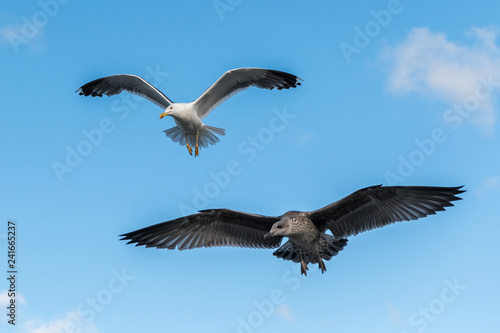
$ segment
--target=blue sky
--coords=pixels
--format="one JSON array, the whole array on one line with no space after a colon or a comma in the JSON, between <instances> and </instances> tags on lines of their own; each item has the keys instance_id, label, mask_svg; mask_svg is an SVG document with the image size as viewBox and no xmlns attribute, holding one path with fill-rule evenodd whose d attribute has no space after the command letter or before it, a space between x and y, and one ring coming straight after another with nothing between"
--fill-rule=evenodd
<instances>
[{"instance_id":1,"label":"blue sky","mask_svg":"<svg viewBox=\"0 0 500 333\"><path fill-rule=\"evenodd\" d=\"M1 331L26 333L170 331L183 332L274 332L278 330L328 332L454 332L498 329L499 291L498 245L500 188L499 125L500 62L498 4L481 0L459 4L446 1L371 1L315 3L303 1L267 1L129 2L108 1L97 5L75 1L42 0L38 2L4 2L0 11L1 99L0 246L0 268L7 276L6 221L15 220L18 229L17 326L6 324L7 281L0 282ZM118 235L205 208L226 208L277 216L288 210L315 210L364 187L377 184L465 186L464 200L442 213L411 223L401 223L352 237L344 251L327 263L327 271L323 276L315 265L306 279L299 278L299 265L275 259L270 250L228 248L175 251L137 248L119 241ZM161 131L174 126L171 118L158 119L162 110L149 102L123 95L107 98L86 98L74 93L81 84L106 75L129 73L145 77L175 102L193 101L226 70L240 67L264 67L290 72L304 79L302 87L287 91L246 90L224 103L205 119L206 124L227 129L226 137L193 159L182 146L171 142ZM270 123L286 114L282 131L270 131ZM251 137L256 137L260 145L249 151ZM71 151L84 152L68 158Z\"/></svg>"}]
</instances>

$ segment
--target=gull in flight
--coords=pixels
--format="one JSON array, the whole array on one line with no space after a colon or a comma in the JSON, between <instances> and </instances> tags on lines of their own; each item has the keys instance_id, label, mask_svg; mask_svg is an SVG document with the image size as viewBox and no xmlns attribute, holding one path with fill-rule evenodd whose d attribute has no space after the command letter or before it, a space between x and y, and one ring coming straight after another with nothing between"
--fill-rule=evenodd
<instances>
[{"instance_id":1,"label":"gull in flight","mask_svg":"<svg viewBox=\"0 0 500 333\"><path fill-rule=\"evenodd\" d=\"M206 148L210 145L214 145L220 140L216 135L225 136L225 129L205 125L202 121L211 111L233 95L252 86L271 90L275 88L279 90L284 89L294 88L301 84L301 79L294 75L276 70L253 68L238 68L226 72L195 101L188 103L174 103L159 90L139 76L126 74L116 75L100 78L83 85L76 91L81 95L102 97L104 94L108 96L116 95L124 91L143 97L149 100L165 110L160 116L160 120L165 116L173 116L176 126L163 132L174 141L186 146L190 155L192 155L192 146L195 146L195 157L199 155L199 146Z\"/></svg>"},{"instance_id":2,"label":"gull in flight","mask_svg":"<svg viewBox=\"0 0 500 333\"><path fill-rule=\"evenodd\" d=\"M140 246L182 250L204 247L226 246L256 248L278 248L272 255L301 264L301 274L307 275L308 263L318 264L322 272L327 271L323 260L329 260L347 245L347 237L397 222L416 220L446 209L445 207L453 206L452 201L461 200L457 195L465 192L461 187L401 186L384 186L378 185L359 190L340 200L320 209L309 212L290 211L278 217L263 216L225 209L216 209L204 210L192 215L161 223L121 235L122 239ZM289 240L280 247L283 237Z\"/></svg>"}]
</instances>

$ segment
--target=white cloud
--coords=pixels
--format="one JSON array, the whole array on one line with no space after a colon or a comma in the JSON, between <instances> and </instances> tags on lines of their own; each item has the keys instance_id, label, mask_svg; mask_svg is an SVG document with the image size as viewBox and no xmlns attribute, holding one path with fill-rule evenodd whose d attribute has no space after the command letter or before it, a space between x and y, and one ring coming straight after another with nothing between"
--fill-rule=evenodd
<instances>
[{"instance_id":1,"label":"white cloud","mask_svg":"<svg viewBox=\"0 0 500 333\"><path fill-rule=\"evenodd\" d=\"M392 325L399 326L401 326L403 323L402 317L400 313L392 304L393 303L388 303L387 306L388 311L389 321Z\"/></svg>"},{"instance_id":2,"label":"white cloud","mask_svg":"<svg viewBox=\"0 0 500 333\"><path fill-rule=\"evenodd\" d=\"M47 323L36 321L30 321L26 324L25 328L27 333L66 333L70 332L91 333L99 332L98 331L94 324L90 322L83 320L78 312L71 312L66 314L64 318L52 320Z\"/></svg>"},{"instance_id":3,"label":"white cloud","mask_svg":"<svg viewBox=\"0 0 500 333\"><path fill-rule=\"evenodd\" d=\"M0 31L0 35L4 41L6 43L10 43L13 35L16 36L22 36L22 26L23 25L20 24L16 25L10 25L3 27Z\"/></svg>"},{"instance_id":4,"label":"white cloud","mask_svg":"<svg viewBox=\"0 0 500 333\"><path fill-rule=\"evenodd\" d=\"M389 48L384 51L384 55L391 61L391 73L388 80L389 91L406 93L415 92L451 103L462 103L468 97L477 95L476 90L486 78L493 77L493 82L500 82L500 50L495 43L498 32L494 27L483 28L473 27L467 33L475 42L468 46L457 42L450 41L445 34L433 32L426 28L414 28L403 42L395 48ZM491 131L495 122L495 110L494 97L492 93L491 97L481 100L471 119L473 123L483 130ZM498 95L500 87L498 84L494 93Z\"/></svg>"},{"instance_id":5,"label":"white cloud","mask_svg":"<svg viewBox=\"0 0 500 333\"><path fill-rule=\"evenodd\" d=\"M306 132L302 130L300 130L297 136L293 139L294 143L301 147L306 145L315 138L315 134L314 133Z\"/></svg>"},{"instance_id":6,"label":"white cloud","mask_svg":"<svg viewBox=\"0 0 500 333\"><path fill-rule=\"evenodd\" d=\"M12 49L16 53L20 52L20 51L25 49L34 52L38 52L44 48L43 29L40 28L28 35L27 35L25 30L25 26L21 24L15 25L10 25L0 28L0 41L5 45Z\"/></svg>"},{"instance_id":7,"label":"white cloud","mask_svg":"<svg viewBox=\"0 0 500 333\"><path fill-rule=\"evenodd\" d=\"M96 333L99 331L91 321L84 320L78 312L74 311L68 313L61 319L50 320L49 322L44 322L40 320L31 320L26 322L21 332L26 333L68 333L72 332L87 333ZM0 308L8 305L10 301L10 297L8 295L8 290L4 290L0 292ZM16 293L16 300L17 304L26 305L26 301L23 295Z\"/></svg>"},{"instance_id":8,"label":"white cloud","mask_svg":"<svg viewBox=\"0 0 500 333\"><path fill-rule=\"evenodd\" d=\"M8 290L2 290L0 293L0 307L2 307L6 306L10 303L10 299L11 299L8 295ZM26 301L23 295L18 293L16 293L16 300L17 304L20 304L25 305L26 303Z\"/></svg>"},{"instance_id":9,"label":"white cloud","mask_svg":"<svg viewBox=\"0 0 500 333\"><path fill-rule=\"evenodd\" d=\"M482 197L485 193L487 191L494 189L499 189L500 187L500 177L498 176L493 176L483 179L483 180L481 184L477 187L476 194L480 197Z\"/></svg>"},{"instance_id":10,"label":"white cloud","mask_svg":"<svg viewBox=\"0 0 500 333\"><path fill-rule=\"evenodd\" d=\"M45 45L44 38L44 28L52 16L40 9L31 16L27 16L19 17L5 11L0 11L0 20L1 24L0 29L0 44L3 44L5 47L10 48L16 53L17 53L23 50L28 50L32 52L38 52L44 49ZM41 17L43 21L40 21Z\"/></svg>"},{"instance_id":11,"label":"white cloud","mask_svg":"<svg viewBox=\"0 0 500 333\"><path fill-rule=\"evenodd\" d=\"M292 322L294 319L291 313L291 309L288 304L284 303L283 303L276 308L276 314L280 317L284 319L289 322Z\"/></svg>"},{"instance_id":12,"label":"white cloud","mask_svg":"<svg viewBox=\"0 0 500 333\"><path fill-rule=\"evenodd\" d=\"M8 43L10 42L9 37L11 33L13 33L20 32L21 26L20 24L15 24L14 22L16 21L14 16L4 11L0 11L0 22L2 22L3 27L0 27L0 41L5 42L3 43Z\"/></svg>"}]
</instances>

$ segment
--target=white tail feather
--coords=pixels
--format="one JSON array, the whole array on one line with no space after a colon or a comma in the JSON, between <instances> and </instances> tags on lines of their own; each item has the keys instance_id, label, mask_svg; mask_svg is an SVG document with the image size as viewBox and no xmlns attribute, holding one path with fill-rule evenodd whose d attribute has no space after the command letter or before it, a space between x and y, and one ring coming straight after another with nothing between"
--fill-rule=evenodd
<instances>
[{"instance_id":1,"label":"white tail feather","mask_svg":"<svg viewBox=\"0 0 500 333\"><path fill-rule=\"evenodd\" d=\"M206 148L210 145L214 145L221 140L216 135L225 136L225 130L221 128L214 127L205 125L199 132L198 143L200 147ZM186 145L186 133L182 129L176 126L163 131L173 142L177 142L181 145ZM187 138L190 145L194 147L196 143L196 134L188 133Z\"/></svg>"}]
</instances>

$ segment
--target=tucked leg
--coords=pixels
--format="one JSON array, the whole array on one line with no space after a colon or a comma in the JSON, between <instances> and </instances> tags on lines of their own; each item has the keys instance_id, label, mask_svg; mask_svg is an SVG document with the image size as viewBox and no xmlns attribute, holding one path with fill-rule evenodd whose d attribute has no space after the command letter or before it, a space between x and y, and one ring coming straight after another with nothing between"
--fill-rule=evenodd
<instances>
[{"instance_id":1,"label":"tucked leg","mask_svg":"<svg viewBox=\"0 0 500 333\"><path fill-rule=\"evenodd\" d=\"M197 131L196 136L196 140L195 153L195 157L198 156L199 156L198 140L199 138L199 131Z\"/></svg>"},{"instance_id":2,"label":"tucked leg","mask_svg":"<svg viewBox=\"0 0 500 333\"><path fill-rule=\"evenodd\" d=\"M324 262L320 256L318 262L318 263L322 273L324 273L326 271L326 267L324 263Z\"/></svg>"},{"instance_id":3,"label":"tucked leg","mask_svg":"<svg viewBox=\"0 0 500 333\"><path fill-rule=\"evenodd\" d=\"M188 135L186 132L186 146L190 155L192 155L192 149L190 145L189 144L188 139Z\"/></svg>"},{"instance_id":4,"label":"tucked leg","mask_svg":"<svg viewBox=\"0 0 500 333\"><path fill-rule=\"evenodd\" d=\"M301 252L298 253L300 253L301 263L301 276L303 273L306 277L307 275L307 270L309 270L307 264L303 261Z\"/></svg>"}]
</instances>

